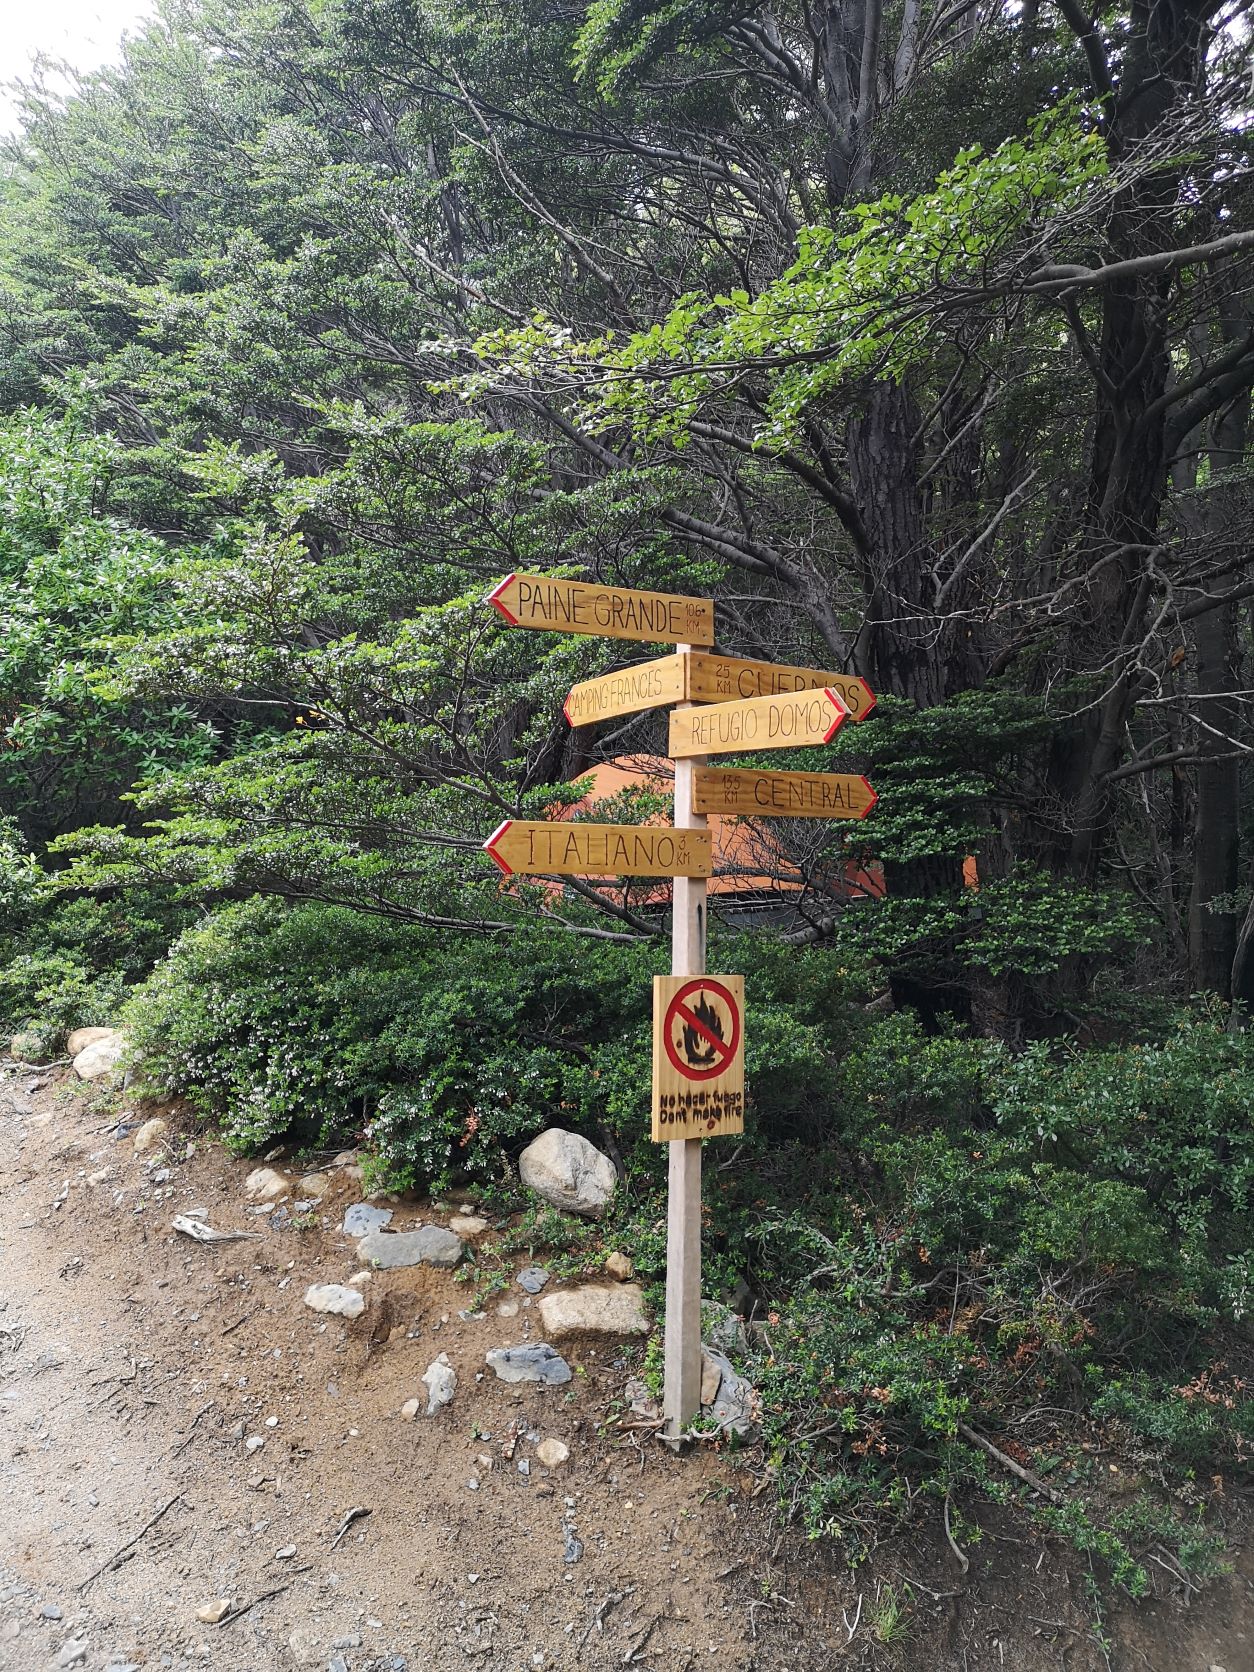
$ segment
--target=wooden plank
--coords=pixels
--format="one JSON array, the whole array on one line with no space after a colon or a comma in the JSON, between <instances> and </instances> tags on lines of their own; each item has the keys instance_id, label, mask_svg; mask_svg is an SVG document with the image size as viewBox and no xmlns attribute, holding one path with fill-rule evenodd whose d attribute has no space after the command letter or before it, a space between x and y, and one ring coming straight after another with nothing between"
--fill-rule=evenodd
<instances>
[{"instance_id":1,"label":"wooden plank","mask_svg":"<svg viewBox=\"0 0 1254 1672\"><path fill-rule=\"evenodd\" d=\"M689 1140L743 1132L744 1115L744 997L742 976L654 977L654 1025L652 1095L652 1136L655 1141Z\"/></svg>"},{"instance_id":2,"label":"wooden plank","mask_svg":"<svg viewBox=\"0 0 1254 1672\"><path fill-rule=\"evenodd\" d=\"M691 756L789 748L828 743L849 713L839 695L829 687L671 711L669 753L675 759Z\"/></svg>"},{"instance_id":3,"label":"wooden plank","mask_svg":"<svg viewBox=\"0 0 1254 1672\"><path fill-rule=\"evenodd\" d=\"M796 772L772 772L737 769L701 768L694 777L694 807L705 814L802 817L807 818L864 819L879 799L867 779L861 775Z\"/></svg>"},{"instance_id":4,"label":"wooden plank","mask_svg":"<svg viewBox=\"0 0 1254 1672\"><path fill-rule=\"evenodd\" d=\"M506 875L654 876L707 877L712 874L712 840L709 830L677 830L670 827L506 820L482 846Z\"/></svg>"},{"instance_id":5,"label":"wooden plank","mask_svg":"<svg viewBox=\"0 0 1254 1672\"><path fill-rule=\"evenodd\" d=\"M578 581L512 573L489 594L488 600L511 625L543 630L648 642L712 645L714 641L714 600L612 587Z\"/></svg>"},{"instance_id":6,"label":"wooden plank","mask_svg":"<svg viewBox=\"0 0 1254 1672\"><path fill-rule=\"evenodd\" d=\"M685 658L679 653L610 673L575 685L562 706L568 722L574 728L684 700Z\"/></svg>"},{"instance_id":7,"label":"wooden plank","mask_svg":"<svg viewBox=\"0 0 1254 1672\"><path fill-rule=\"evenodd\" d=\"M834 689L846 703L851 721L859 722L869 717L877 698L863 679L835 672L694 652L688 658L687 698L694 702L713 703L820 688Z\"/></svg>"}]
</instances>

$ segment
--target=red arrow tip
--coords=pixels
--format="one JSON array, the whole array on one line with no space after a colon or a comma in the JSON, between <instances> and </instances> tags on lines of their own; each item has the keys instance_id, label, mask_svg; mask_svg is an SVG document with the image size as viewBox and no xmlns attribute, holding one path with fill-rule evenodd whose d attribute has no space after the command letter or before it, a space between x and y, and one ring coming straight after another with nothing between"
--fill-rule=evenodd
<instances>
[{"instance_id":1,"label":"red arrow tip","mask_svg":"<svg viewBox=\"0 0 1254 1672\"><path fill-rule=\"evenodd\" d=\"M829 742L851 712L839 693L830 688L824 688L824 694L836 710L836 715L830 727L824 735L823 742Z\"/></svg>"},{"instance_id":2,"label":"red arrow tip","mask_svg":"<svg viewBox=\"0 0 1254 1672\"><path fill-rule=\"evenodd\" d=\"M517 619L502 601L502 595L506 590L516 579L515 573L511 573L490 592L486 601L494 607L505 619L510 625L515 626L519 624Z\"/></svg>"},{"instance_id":3,"label":"red arrow tip","mask_svg":"<svg viewBox=\"0 0 1254 1672\"><path fill-rule=\"evenodd\" d=\"M876 694L869 686L865 680L858 680L869 699L861 712L861 718L865 719L876 706L878 699Z\"/></svg>"},{"instance_id":4,"label":"red arrow tip","mask_svg":"<svg viewBox=\"0 0 1254 1672\"><path fill-rule=\"evenodd\" d=\"M512 869L495 849L495 844L504 837L512 825L512 820L506 819L492 834L483 845L483 851L487 853L506 876L513 874Z\"/></svg>"},{"instance_id":5,"label":"red arrow tip","mask_svg":"<svg viewBox=\"0 0 1254 1672\"><path fill-rule=\"evenodd\" d=\"M572 717L570 708L571 696L569 693L563 703L562 710L569 726L573 728L575 723Z\"/></svg>"},{"instance_id":6,"label":"red arrow tip","mask_svg":"<svg viewBox=\"0 0 1254 1672\"><path fill-rule=\"evenodd\" d=\"M866 776L861 776L860 780L871 798L860 817L865 819L877 804L879 798Z\"/></svg>"}]
</instances>

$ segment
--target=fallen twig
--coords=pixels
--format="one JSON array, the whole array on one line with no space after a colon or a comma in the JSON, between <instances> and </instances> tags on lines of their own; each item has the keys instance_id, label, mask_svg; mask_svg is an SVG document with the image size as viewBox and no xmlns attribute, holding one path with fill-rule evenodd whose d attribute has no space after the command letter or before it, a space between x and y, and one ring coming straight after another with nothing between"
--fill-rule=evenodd
<instances>
[{"instance_id":1,"label":"fallen twig","mask_svg":"<svg viewBox=\"0 0 1254 1672\"><path fill-rule=\"evenodd\" d=\"M176 1503L182 1501L182 1493L177 1493L167 1500L138 1532L77 1586L80 1592L107 1570L121 1560L139 1541L168 1511Z\"/></svg>"},{"instance_id":2,"label":"fallen twig","mask_svg":"<svg viewBox=\"0 0 1254 1672\"><path fill-rule=\"evenodd\" d=\"M195 1428L206 1412L213 1408L216 1401L210 1400L201 1407L193 1418L185 1436L173 1449L170 1454L171 1458L179 1455L191 1441Z\"/></svg>"},{"instance_id":3,"label":"fallen twig","mask_svg":"<svg viewBox=\"0 0 1254 1672\"><path fill-rule=\"evenodd\" d=\"M219 1333L224 1337L232 1333L251 1318L257 1315L261 1308L255 1308L243 1314Z\"/></svg>"},{"instance_id":4,"label":"fallen twig","mask_svg":"<svg viewBox=\"0 0 1254 1672\"><path fill-rule=\"evenodd\" d=\"M950 1517L950 1506L951 1502L950 1493L946 1491L943 1506L943 1525L946 1538L952 1551L959 1563L964 1576L969 1570L969 1559L957 1543L951 1530Z\"/></svg>"},{"instance_id":5,"label":"fallen twig","mask_svg":"<svg viewBox=\"0 0 1254 1672\"><path fill-rule=\"evenodd\" d=\"M286 1591L293 1582L289 1580L257 1596L226 1615L218 1623L219 1629L224 1629L247 1613L257 1605Z\"/></svg>"},{"instance_id":6,"label":"fallen twig","mask_svg":"<svg viewBox=\"0 0 1254 1672\"><path fill-rule=\"evenodd\" d=\"M604 1628L604 1619L610 1608L621 1602L624 1598L624 1593L620 1591L610 1591L602 1602L580 1638L576 1648L581 1651L594 1629L602 1632Z\"/></svg>"},{"instance_id":7,"label":"fallen twig","mask_svg":"<svg viewBox=\"0 0 1254 1672\"><path fill-rule=\"evenodd\" d=\"M1064 1501L1062 1494L1049 1486L1037 1476L1025 1468L983 1436L979 1434L962 1421L956 1425L962 1436L978 1447L1038 1493L1057 1505Z\"/></svg>"},{"instance_id":8,"label":"fallen twig","mask_svg":"<svg viewBox=\"0 0 1254 1672\"><path fill-rule=\"evenodd\" d=\"M335 1549L343 1538L352 1524L359 1519L368 1516L372 1513L370 1508L362 1506L355 1506L346 1511L338 1529L331 1542L330 1548Z\"/></svg>"}]
</instances>

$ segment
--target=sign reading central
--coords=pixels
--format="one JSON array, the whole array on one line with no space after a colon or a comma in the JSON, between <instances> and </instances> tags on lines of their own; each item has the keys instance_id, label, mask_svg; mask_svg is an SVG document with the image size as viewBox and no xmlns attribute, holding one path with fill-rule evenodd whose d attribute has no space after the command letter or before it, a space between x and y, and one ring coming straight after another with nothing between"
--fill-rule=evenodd
<instances>
[{"instance_id":1,"label":"sign reading central","mask_svg":"<svg viewBox=\"0 0 1254 1672\"><path fill-rule=\"evenodd\" d=\"M656 1142L743 1132L744 1109L743 1014L743 977L734 976L656 977L654 981L654 1025L652 1137Z\"/></svg>"}]
</instances>

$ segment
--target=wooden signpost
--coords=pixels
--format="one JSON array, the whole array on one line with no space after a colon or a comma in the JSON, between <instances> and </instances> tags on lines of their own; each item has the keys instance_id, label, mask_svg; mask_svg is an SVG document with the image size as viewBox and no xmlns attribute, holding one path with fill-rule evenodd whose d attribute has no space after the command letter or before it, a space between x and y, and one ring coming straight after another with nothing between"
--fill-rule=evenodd
<instances>
[{"instance_id":1,"label":"wooden signpost","mask_svg":"<svg viewBox=\"0 0 1254 1672\"><path fill-rule=\"evenodd\" d=\"M670 717L669 753L672 758L787 748L829 743L849 713L835 690L820 689L675 710Z\"/></svg>"},{"instance_id":2,"label":"wooden signpost","mask_svg":"<svg viewBox=\"0 0 1254 1672\"><path fill-rule=\"evenodd\" d=\"M695 773L694 800L696 810L705 814L775 816L811 818L864 819L879 799L866 778L860 775L801 772L774 772L738 769L708 768Z\"/></svg>"},{"instance_id":3,"label":"wooden signpost","mask_svg":"<svg viewBox=\"0 0 1254 1672\"><path fill-rule=\"evenodd\" d=\"M505 874L617 876L667 876L708 877L712 871L712 845L709 831L676 830L670 827L638 826L516 820L505 820L483 846L485 850Z\"/></svg>"},{"instance_id":4,"label":"wooden signpost","mask_svg":"<svg viewBox=\"0 0 1254 1672\"><path fill-rule=\"evenodd\" d=\"M877 699L862 679L830 671L799 668L690 651L635 665L573 686L563 709L572 728L674 703L722 703L731 700L825 688L836 691L849 711L848 719L855 724L869 717Z\"/></svg>"},{"instance_id":5,"label":"wooden signpost","mask_svg":"<svg viewBox=\"0 0 1254 1672\"><path fill-rule=\"evenodd\" d=\"M713 600L611 587L570 580L512 573L489 594L489 601L512 626L647 642L712 645L714 641Z\"/></svg>"},{"instance_id":6,"label":"wooden signpost","mask_svg":"<svg viewBox=\"0 0 1254 1672\"><path fill-rule=\"evenodd\" d=\"M513 626L676 644L676 653L575 685L563 708L572 727L672 704L669 752L675 763L673 827L621 826L507 819L483 846L506 875L670 875L673 879L671 976L655 976L651 1137L669 1145L669 1176L663 1409L669 1440L676 1441L701 1407L701 1145L704 1138L742 1132L744 1117L744 978L706 974L707 878L712 874L712 841L707 813L861 819L875 806L876 794L860 775L710 769L708 755L827 744L845 720L863 721L876 703L870 688L857 677L704 653L714 642L713 601L511 574L488 599Z\"/></svg>"}]
</instances>

